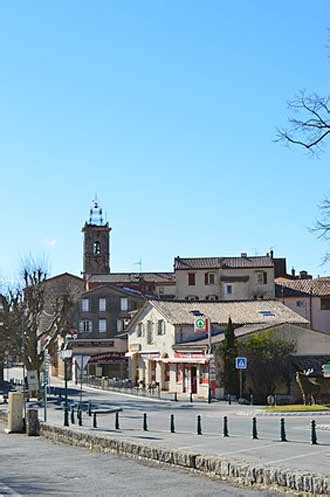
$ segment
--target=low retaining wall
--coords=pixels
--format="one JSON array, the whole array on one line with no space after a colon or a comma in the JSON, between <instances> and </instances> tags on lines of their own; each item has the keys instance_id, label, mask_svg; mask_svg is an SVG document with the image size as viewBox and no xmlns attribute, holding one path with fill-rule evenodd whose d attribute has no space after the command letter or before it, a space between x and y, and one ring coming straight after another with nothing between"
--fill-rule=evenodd
<instances>
[{"instance_id":1,"label":"low retaining wall","mask_svg":"<svg viewBox=\"0 0 330 497\"><path fill-rule=\"evenodd\" d=\"M279 468L262 466L235 460L231 460L224 457L214 457L201 455L195 452L173 449L166 447L153 446L139 442L108 437L93 433L88 433L71 429L41 424L41 435L53 442L67 444L105 453L109 452L142 460L171 465L236 483L241 485L272 488L280 490L288 489L308 495L330 495L330 480L323 475Z\"/></svg>"}]
</instances>

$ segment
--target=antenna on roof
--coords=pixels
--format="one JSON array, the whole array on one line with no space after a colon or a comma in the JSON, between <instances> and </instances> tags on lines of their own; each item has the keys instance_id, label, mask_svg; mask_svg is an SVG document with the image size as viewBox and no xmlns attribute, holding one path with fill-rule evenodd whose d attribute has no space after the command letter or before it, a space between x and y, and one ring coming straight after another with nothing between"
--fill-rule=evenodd
<instances>
[{"instance_id":1,"label":"antenna on roof","mask_svg":"<svg viewBox=\"0 0 330 497\"><path fill-rule=\"evenodd\" d=\"M138 261L135 263L134 264L139 266L139 272L141 275L142 271L142 258L140 257L139 261Z\"/></svg>"}]
</instances>

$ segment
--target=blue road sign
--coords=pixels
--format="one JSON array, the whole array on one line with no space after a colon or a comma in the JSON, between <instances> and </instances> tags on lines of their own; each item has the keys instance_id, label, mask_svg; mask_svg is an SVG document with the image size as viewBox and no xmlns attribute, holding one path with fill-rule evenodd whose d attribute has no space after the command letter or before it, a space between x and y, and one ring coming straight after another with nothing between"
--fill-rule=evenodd
<instances>
[{"instance_id":1,"label":"blue road sign","mask_svg":"<svg viewBox=\"0 0 330 497\"><path fill-rule=\"evenodd\" d=\"M235 363L236 369L247 369L247 358L245 357L236 357L235 359Z\"/></svg>"}]
</instances>

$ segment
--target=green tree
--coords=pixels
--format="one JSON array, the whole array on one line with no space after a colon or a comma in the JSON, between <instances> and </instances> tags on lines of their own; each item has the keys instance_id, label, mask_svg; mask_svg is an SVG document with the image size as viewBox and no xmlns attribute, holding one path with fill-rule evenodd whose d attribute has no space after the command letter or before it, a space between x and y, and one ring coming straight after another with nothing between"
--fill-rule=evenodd
<instances>
[{"instance_id":1,"label":"green tree","mask_svg":"<svg viewBox=\"0 0 330 497\"><path fill-rule=\"evenodd\" d=\"M250 387L255 397L261 401L265 401L267 396L274 393L278 385L283 384L289 385L290 379L290 363L289 356L295 349L295 344L289 340L276 336L272 329L266 332L256 333L247 338L240 339L239 348L240 354L247 357L248 361L247 379Z\"/></svg>"},{"instance_id":2,"label":"green tree","mask_svg":"<svg viewBox=\"0 0 330 497\"><path fill-rule=\"evenodd\" d=\"M225 393L232 395L237 395L239 390L239 386L238 375L235 365L235 358L238 356L236 340L233 323L230 316L228 322L225 332L225 338L221 348L221 354L223 362L224 367L223 374L223 378Z\"/></svg>"}]
</instances>

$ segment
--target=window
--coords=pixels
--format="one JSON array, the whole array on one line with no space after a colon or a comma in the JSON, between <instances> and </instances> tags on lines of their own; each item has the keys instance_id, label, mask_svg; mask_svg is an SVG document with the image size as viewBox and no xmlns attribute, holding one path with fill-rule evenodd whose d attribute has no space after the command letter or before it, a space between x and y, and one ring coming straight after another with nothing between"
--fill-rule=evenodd
<instances>
[{"instance_id":1,"label":"window","mask_svg":"<svg viewBox=\"0 0 330 497\"><path fill-rule=\"evenodd\" d=\"M149 320L147 323L147 344L152 344L153 342L153 322Z\"/></svg>"},{"instance_id":2,"label":"window","mask_svg":"<svg viewBox=\"0 0 330 497\"><path fill-rule=\"evenodd\" d=\"M255 273L256 275L256 282L258 285L262 285L267 284L267 272L263 271L259 271Z\"/></svg>"},{"instance_id":3,"label":"window","mask_svg":"<svg viewBox=\"0 0 330 497\"><path fill-rule=\"evenodd\" d=\"M79 331L80 333L84 333L88 332L91 333L92 331L93 326L92 325L92 321L88 320L81 320L79 323Z\"/></svg>"},{"instance_id":4,"label":"window","mask_svg":"<svg viewBox=\"0 0 330 497\"><path fill-rule=\"evenodd\" d=\"M323 310L330 310L330 298L328 297L324 297L320 299L320 309Z\"/></svg>"},{"instance_id":5,"label":"window","mask_svg":"<svg viewBox=\"0 0 330 497\"><path fill-rule=\"evenodd\" d=\"M106 311L106 299L104 298L100 298L99 301L99 311L102 312Z\"/></svg>"},{"instance_id":6,"label":"window","mask_svg":"<svg viewBox=\"0 0 330 497\"><path fill-rule=\"evenodd\" d=\"M182 380L182 364L178 364L177 362L176 367L176 382L181 382Z\"/></svg>"},{"instance_id":7,"label":"window","mask_svg":"<svg viewBox=\"0 0 330 497\"><path fill-rule=\"evenodd\" d=\"M100 319L99 322L99 332L101 333L105 333L107 330L107 324L106 319Z\"/></svg>"},{"instance_id":8,"label":"window","mask_svg":"<svg viewBox=\"0 0 330 497\"><path fill-rule=\"evenodd\" d=\"M208 383L207 378L207 370L205 365L200 365L199 372L199 383L202 384Z\"/></svg>"},{"instance_id":9,"label":"window","mask_svg":"<svg viewBox=\"0 0 330 497\"><path fill-rule=\"evenodd\" d=\"M83 312L88 312L89 310L89 299L82 299L81 303L81 307Z\"/></svg>"},{"instance_id":10,"label":"window","mask_svg":"<svg viewBox=\"0 0 330 497\"><path fill-rule=\"evenodd\" d=\"M120 307L121 311L128 311L128 298L121 298L120 301Z\"/></svg>"},{"instance_id":11,"label":"window","mask_svg":"<svg viewBox=\"0 0 330 497\"><path fill-rule=\"evenodd\" d=\"M95 241L93 244L93 253L94 255L98 255L101 254L101 245L99 241Z\"/></svg>"},{"instance_id":12,"label":"window","mask_svg":"<svg viewBox=\"0 0 330 497\"><path fill-rule=\"evenodd\" d=\"M297 300L296 302L296 306L300 308L304 307L304 301L300 300Z\"/></svg>"},{"instance_id":13,"label":"window","mask_svg":"<svg viewBox=\"0 0 330 497\"><path fill-rule=\"evenodd\" d=\"M159 295L164 295L164 287L159 287Z\"/></svg>"},{"instance_id":14,"label":"window","mask_svg":"<svg viewBox=\"0 0 330 497\"><path fill-rule=\"evenodd\" d=\"M196 282L195 284L195 273L188 273L188 285L191 286L195 286Z\"/></svg>"},{"instance_id":15,"label":"window","mask_svg":"<svg viewBox=\"0 0 330 497\"><path fill-rule=\"evenodd\" d=\"M140 323L138 323L137 330L137 335L138 337L142 337L144 333L144 331L143 326L144 326L142 322Z\"/></svg>"},{"instance_id":16,"label":"window","mask_svg":"<svg viewBox=\"0 0 330 497\"><path fill-rule=\"evenodd\" d=\"M204 278L205 285L214 285L215 283L215 273L205 273Z\"/></svg>"},{"instance_id":17,"label":"window","mask_svg":"<svg viewBox=\"0 0 330 497\"><path fill-rule=\"evenodd\" d=\"M232 295L233 292L232 285L225 285L225 295Z\"/></svg>"},{"instance_id":18,"label":"window","mask_svg":"<svg viewBox=\"0 0 330 497\"><path fill-rule=\"evenodd\" d=\"M120 319L118 319L117 322L117 331L118 333L123 331L124 329L124 320Z\"/></svg>"},{"instance_id":19,"label":"window","mask_svg":"<svg viewBox=\"0 0 330 497\"><path fill-rule=\"evenodd\" d=\"M157 334L160 335L165 335L165 330L166 332L165 325L166 327L165 322L164 320L158 320L158 325Z\"/></svg>"}]
</instances>

